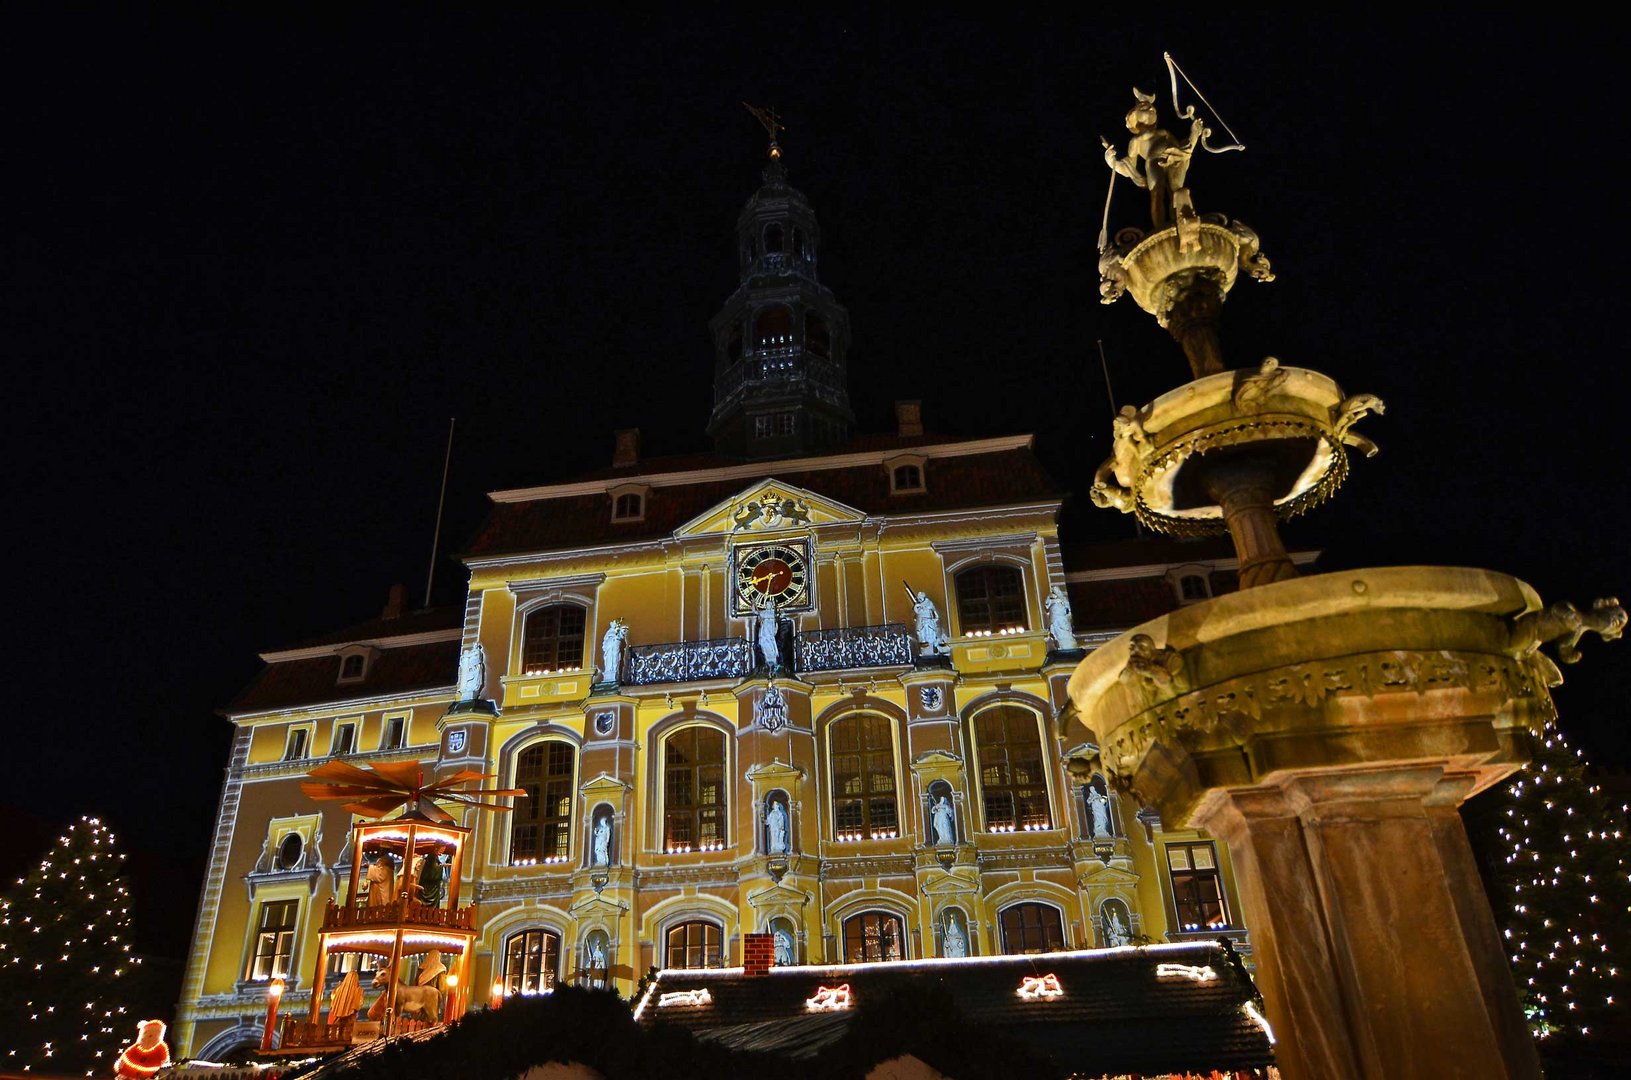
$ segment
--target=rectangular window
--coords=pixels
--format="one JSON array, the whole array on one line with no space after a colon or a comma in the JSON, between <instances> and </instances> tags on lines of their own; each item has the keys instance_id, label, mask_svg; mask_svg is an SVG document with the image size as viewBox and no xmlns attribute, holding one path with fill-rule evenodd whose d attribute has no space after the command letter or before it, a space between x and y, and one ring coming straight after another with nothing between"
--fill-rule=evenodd
<instances>
[{"instance_id":1,"label":"rectangular window","mask_svg":"<svg viewBox=\"0 0 1631 1080\"><path fill-rule=\"evenodd\" d=\"M307 755L307 747L308 731L304 728L291 730L288 734L284 761L295 761L304 759Z\"/></svg>"},{"instance_id":2,"label":"rectangular window","mask_svg":"<svg viewBox=\"0 0 1631 1080\"><path fill-rule=\"evenodd\" d=\"M1215 846L1211 841L1172 844L1167 845L1167 859L1180 928L1185 931L1198 931L1227 927L1229 923L1222 892Z\"/></svg>"},{"instance_id":3,"label":"rectangular window","mask_svg":"<svg viewBox=\"0 0 1631 1080\"><path fill-rule=\"evenodd\" d=\"M794 415L791 411L757 416L754 418L756 438L761 439L790 436L794 433Z\"/></svg>"},{"instance_id":4,"label":"rectangular window","mask_svg":"<svg viewBox=\"0 0 1631 1080\"><path fill-rule=\"evenodd\" d=\"M332 755L337 756L349 755L355 751L355 743L356 727L355 723L343 723L337 725L333 742Z\"/></svg>"},{"instance_id":5,"label":"rectangular window","mask_svg":"<svg viewBox=\"0 0 1631 1080\"><path fill-rule=\"evenodd\" d=\"M262 905L248 976L250 980L259 981L287 978L290 973L298 900L268 901Z\"/></svg>"},{"instance_id":6,"label":"rectangular window","mask_svg":"<svg viewBox=\"0 0 1631 1080\"><path fill-rule=\"evenodd\" d=\"M380 749L387 750L401 749L405 744L405 739L407 718L402 716L388 718L385 722L385 730Z\"/></svg>"}]
</instances>

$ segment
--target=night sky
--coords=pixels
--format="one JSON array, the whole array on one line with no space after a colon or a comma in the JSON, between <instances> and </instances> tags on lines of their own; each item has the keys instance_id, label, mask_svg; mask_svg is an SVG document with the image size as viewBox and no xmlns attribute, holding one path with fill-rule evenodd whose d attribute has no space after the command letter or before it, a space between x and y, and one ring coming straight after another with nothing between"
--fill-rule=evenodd
<instances>
[{"instance_id":1,"label":"night sky","mask_svg":"<svg viewBox=\"0 0 1631 1080\"><path fill-rule=\"evenodd\" d=\"M1631 598L1624 474L1623 260L1628 232L1614 164L1623 154L1611 42L1564 25L1422 11L1388 27L1253 13L986 24L941 18L446 19L394 12L45 17L13 8L0 24L6 206L0 346L8 363L9 561L14 573L9 868L32 861L59 821L99 812L137 854L139 940L158 956L183 954L229 739L217 710L257 671L256 653L376 615L398 580L422 600L449 416L457 418L443 556L473 535L489 490L559 479L609 462L612 428L640 426L648 455L700 449L711 396L708 320L735 285L734 216L757 186L765 139L738 102L774 103L786 119L785 160L822 221L821 276L852 313L851 391L862 430L888 430L893 400L921 397L930 429L959 436L1035 432L1041 458L1069 490L1068 537L1129 537L1131 519L1092 508L1084 495L1108 445L1110 409L1094 342L1103 339L1118 402L1143 401L1189 378L1179 348L1130 301L1100 307L1094 250L1107 177L1098 136L1118 142L1133 83L1170 101L1160 54L1170 48L1249 150L1196 159L1189 178L1197 205L1255 225L1280 280L1238 285L1225 311L1225 348L1236 367L1272 354L1387 399L1388 413L1363 424L1383 454L1359 462L1337 501L1287 529L1288 543L1324 548L1326 569L1415 562L1483 566L1524 576L1548 599ZM1600 764L1630 764L1631 644L1592 640L1559 696L1567 730ZM460 600L464 571L450 556L437 563L436 602ZM1114 222L1137 224L1147 200L1121 181Z\"/></svg>"}]
</instances>

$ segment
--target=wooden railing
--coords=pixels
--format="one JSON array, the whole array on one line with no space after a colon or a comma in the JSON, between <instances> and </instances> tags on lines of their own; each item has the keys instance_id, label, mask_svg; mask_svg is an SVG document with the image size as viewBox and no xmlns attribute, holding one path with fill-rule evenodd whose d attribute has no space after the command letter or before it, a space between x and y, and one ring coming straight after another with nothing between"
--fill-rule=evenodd
<instances>
[{"instance_id":1,"label":"wooden railing","mask_svg":"<svg viewBox=\"0 0 1631 1080\"><path fill-rule=\"evenodd\" d=\"M315 1023L292 1016L286 1016L283 1021L279 1046L280 1051L304 1047L326 1047L347 1046L351 1044L355 1028L355 1016L349 1016L333 1024L320 1021Z\"/></svg>"}]
</instances>

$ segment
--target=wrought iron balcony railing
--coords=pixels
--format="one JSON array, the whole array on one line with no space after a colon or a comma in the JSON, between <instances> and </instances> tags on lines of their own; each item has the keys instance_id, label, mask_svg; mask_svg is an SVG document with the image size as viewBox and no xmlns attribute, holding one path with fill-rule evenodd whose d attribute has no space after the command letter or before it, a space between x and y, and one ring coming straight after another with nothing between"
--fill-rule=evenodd
<instances>
[{"instance_id":1,"label":"wrought iron balcony railing","mask_svg":"<svg viewBox=\"0 0 1631 1080\"><path fill-rule=\"evenodd\" d=\"M904 624L893 623L875 626L809 631L797 634L794 644L794 667L797 672L808 672L901 665L910 665L913 661L911 636Z\"/></svg>"},{"instance_id":2,"label":"wrought iron balcony railing","mask_svg":"<svg viewBox=\"0 0 1631 1080\"><path fill-rule=\"evenodd\" d=\"M743 637L629 647L621 682L630 685L679 682L746 676L753 668L756 660L752 643Z\"/></svg>"}]
</instances>

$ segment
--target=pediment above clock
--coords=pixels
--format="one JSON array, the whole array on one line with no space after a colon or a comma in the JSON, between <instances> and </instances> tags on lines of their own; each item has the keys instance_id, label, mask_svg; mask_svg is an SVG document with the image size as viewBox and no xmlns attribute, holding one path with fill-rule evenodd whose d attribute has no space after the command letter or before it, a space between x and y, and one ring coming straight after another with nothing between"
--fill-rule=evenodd
<instances>
[{"instance_id":1,"label":"pediment above clock","mask_svg":"<svg viewBox=\"0 0 1631 1080\"><path fill-rule=\"evenodd\" d=\"M783 534L823 524L862 521L866 515L855 508L802 488L782 483L772 478L754 484L730 499L717 505L678 528L674 535L678 538L719 534L733 534L745 537Z\"/></svg>"}]
</instances>

